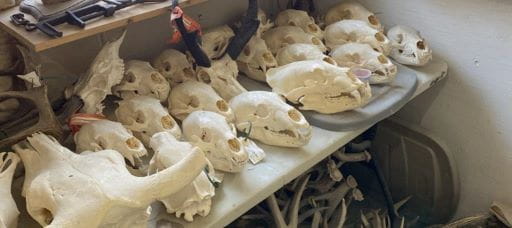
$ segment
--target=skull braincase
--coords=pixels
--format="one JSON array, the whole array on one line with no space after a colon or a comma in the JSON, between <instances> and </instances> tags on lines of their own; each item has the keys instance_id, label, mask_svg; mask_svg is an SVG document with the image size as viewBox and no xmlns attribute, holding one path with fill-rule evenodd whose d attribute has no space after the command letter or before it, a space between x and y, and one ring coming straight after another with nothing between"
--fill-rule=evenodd
<instances>
[{"instance_id":1,"label":"skull braincase","mask_svg":"<svg viewBox=\"0 0 512 228\"><path fill-rule=\"evenodd\" d=\"M181 138L181 130L175 120L171 116L166 108L156 99L152 97L142 96L138 96L125 100L119 102L119 107L116 109L115 114L119 122L120 122L127 128L133 132L145 145L149 145L149 141L153 134L160 132L169 132L177 138Z\"/></svg>"},{"instance_id":2,"label":"skull braincase","mask_svg":"<svg viewBox=\"0 0 512 228\"><path fill-rule=\"evenodd\" d=\"M182 125L185 138L194 145L202 149L208 159L213 165L215 169L227 172L240 172L248 161L248 155L241 143L237 137L235 127L231 124L228 123L224 116L213 112L203 111L196 111L192 113L184 120Z\"/></svg>"},{"instance_id":3,"label":"skull braincase","mask_svg":"<svg viewBox=\"0 0 512 228\"><path fill-rule=\"evenodd\" d=\"M379 31L383 31L384 29L382 25L379 20L374 13L371 12L358 2L354 0L347 0L332 7L328 10L325 16L325 21L327 25L329 25L342 20L347 20L349 19L365 21L368 25L375 29Z\"/></svg>"},{"instance_id":4,"label":"skull braincase","mask_svg":"<svg viewBox=\"0 0 512 228\"><path fill-rule=\"evenodd\" d=\"M12 227L16 227L19 213L18 209L14 200L11 193L11 187L14 174L16 167L20 160L20 158L15 153L7 152L0 152L0 216L0 227L10 228Z\"/></svg>"},{"instance_id":5,"label":"skull braincase","mask_svg":"<svg viewBox=\"0 0 512 228\"><path fill-rule=\"evenodd\" d=\"M277 26L287 26L285 25L293 26L297 26L303 29L303 31L309 34L313 35L319 39L323 39L323 32L321 28L316 24L314 19L310 16L309 16L307 12L300 10L290 9L282 11L277 15L275 22Z\"/></svg>"},{"instance_id":6,"label":"skull braincase","mask_svg":"<svg viewBox=\"0 0 512 228\"><path fill-rule=\"evenodd\" d=\"M137 138L133 136L131 132L126 129L121 123L108 120L97 120L83 125L80 129L74 136L77 152L92 151L113 150L118 152L129 161L135 166L135 160L147 154L147 150Z\"/></svg>"},{"instance_id":7,"label":"skull braincase","mask_svg":"<svg viewBox=\"0 0 512 228\"><path fill-rule=\"evenodd\" d=\"M232 29L228 25L225 25L209 29L203 34L202 39L202 48L206 54L210 59L216 59L221 57L224 53L230 41L235 35Z\"/></svg>"},{"instance_id":8,"label":"skull braincase","mask_svg":"<svg viewBox=\"0 0 512 228\"><path fill-rule=\"evenodd\" d=\"M320 60L307 60L292 63L276 68L270 70L267 75L267 82L272 87L273 91L287 98L290 102L302 105L299 109L308 110L313 110L318 112L327 114L340 112L360 107L366 104L371 96L371 90L369 84L361 82L356 76L351 73L349 68L338 67Z\"/></svg>"},{"instance_id":9,"label":"skull braincase","mask_svg":"<svg viewBox=\"0 0 512 228\"><path fill-rule=\"evenodd\" d=\"M178 218L183 215L184 219L190 222L193 221L193 216L197 214L204 217L208 215L211 207L211 199L215 194L215 189L213 185L209 180L207 176L203 171L193 182L178 192L168 197L159 200L166 206L168 213L175 213ZM150 144L155 153L150 163L150 170L161 170L173 166L183 159L184 159L186 155L195 151L203 152L198 147L194 146L187 142L180 142L172 135L167 132L161 132L152 136Z\"/></svg>"},{"instance_id":10,"label":"skull braincase","mask_svg":"<svg viewBox=\"0 0 512 228\"><path fill-rule=\"evenodd\" d=\"M201 82L192 81L188 81L174 88L169 97L169 110L172 115L181 120L183 120L191 113L199 110L215 112L224 116L230 122L234 122L234 114L227 102L216 93L211 86Z\"/></svg>"},{"instance_id":11,"label":"skull braincase","mask_svg":"<svg viewBox=\"0 0 512 228\"><path fill-rule=\"evenodd\" d=\"M126 63L126 70L123 79L120 84L114 87L113 92L118 96L124 99L134 97L140 95L144 95L154 97L158 99L162 102L166 100L169 94L170 88L169 84L161 74L156 70L147 62L136 60L131 60Z\"/></svg>"},{"instance_id":12,"label":"skull braincase","mask_svg":"<svg viewBox=\"0 0 512 228\"><path fill-rule=\"evenodd\" d=\"M246 45L237 60L238 68L247 76L253 79L261 81L266 81L266 74L267 70L272 68L277 67L277 61L273 54L269 50L264 40L257 36L253 36Z\"/></svg>"},{"instance_id":13,"label":"skull braincase","mask_svg":"<svg viewBox=\"0 0 512 228\"><path fill-rule=\"evenodd\" d=\"M385 56L381 53L374 50L368 44L354 43L345 43L347 44L339 45L330 52L331 57L337 62L339 66L353 68L361 68L369 70L373 73L370 78L370 84L389 83L395 79L397 72L397 67Z\"/></svg>"},{"instance_id":14,"label":"skull braincase","mask_svg":"<svg viewBox=\"0 0 512 228\"><path fill-rule=\"evenodd\" d=\"M189 62L186 55L177 50L173 49L167 49L162 52L159 56L152 61L152 66L156 68L168 81L171 87L177 86L177 85L186 81L192 80L196 80L194 70L191 62Z\"/></svg>"},{"instance_id":15,"label":"skull braincase","mask_svg":"<svg viewBox=\"0 0 512 228\"><path fill-rule=\"evenodd\" d=\"M428 44L418 31L412 28L405 26L398 25L393 27L389 30L387 34L392 43L391 57L400 63L408 65L422 66L428 63L432 58L432 51Z\"/></svg>"},{"instance_id":16,"label":"skull braincase","mask_svg":"<svg viewBox=\"0 0 512 228\"><path fill-rule=\"evenodd\" d=\"M9 119L18 109L20 103L17 99L11 98L12 99L8 99L1 101L0 102L0 123L1 123ZM4 92L13 90L13 77L9 76L0 76L0 92Z\"/></svg>"},{"instance_id":17,"label":"skull braincase","mask_svg":"<svg viewBox=\"0 0 512 228\"><path fill-rule=\"evenodd\" d=\"M312 128L300 112L293 107L289 105L276 93L263 91L251 91L239 95L235 97L230 101L230 105L234 110L236 118L236 126L239 131L246 132L250 131L249 137L260 141L263 143L270 145L290 147L299 147L308 143L311 137Z\"/></svg>"},{"instance_id":18,"label":"skull braincase","mask_svg":"<svg viewBox=\"0 0 512 228\"><path fill-rule=\"evenodd\" d=\"M107 150L90 153L76 154L59 144L55 139L40 133L36 133L22 142L12 147L20 156L25 168L25 179L22 194L26 199L28 213L42 226L65 228L116 227L146 227L148 216L147 210L150 204L156 200L172 195L191 183L201 172L207 163L203 153L196 151L190 153L187 157L171 168L166 169L150 176L138 177L131 175L126 168L124 158L118 153L112 150Z\"/></svg>"},{"instance_id":19,"label":"skull braincase","mask_svg":"<svg viewBox=\"0 0 512 228\"><path fill-rule=\"evenodd\" d=\"M372 28L366 23L362 21L356 20L343 20L334 23L326 27L325 31L325 35L326 45L331 49L335 49L335 46L344 44L350 42L364 43L368 44L378 51L384 53L384 55L388 55L391 50L391 43L387 37L381 32Z\"/></svg>"},{"instance_id":20,"label":"skull braincase","mask_svg":"<svg viewBox=\"0 0 512 228\"><path fill-rule=\"evenodd\" d=\"M326 55L314 45L308 44L296 43L298 44L291 44L285 47L281 48L278 52L276 56L279 67L293 62L307 60L322 60L333 65L337 65L335 61L330 57Z\"/></svg>"},{"instance_id":21,"label":"skull braincase","mask_svg":"<svg viewBox=\"0 0 512 228\"><path fill-rule=\"evenodd\" d=\"M312 44L318 47L322 52L326 52L326 48L321 40L314 36L310 34L304 32L300 27L294 26L281 26L271 29L264 33L262 37L265 41L270 50L275 55L279 49L287 45L297 43L301 43Z\"/></svg>"},{"instance_id":22,"label":"skull braincase","mask_svg":"<svg viewBox=\"0 0 512 228\"><path fill-rule=\"evenodd\" d=\"M199 67L198 66L197 75L198 80L209 85L224 99L228 101L233 97L239 94L247 91L237 80L238 74L238 70L237 63L228 56L224 56L224 57L218 60L213 60L211 68Z\"/></svg>"}]
</instances>

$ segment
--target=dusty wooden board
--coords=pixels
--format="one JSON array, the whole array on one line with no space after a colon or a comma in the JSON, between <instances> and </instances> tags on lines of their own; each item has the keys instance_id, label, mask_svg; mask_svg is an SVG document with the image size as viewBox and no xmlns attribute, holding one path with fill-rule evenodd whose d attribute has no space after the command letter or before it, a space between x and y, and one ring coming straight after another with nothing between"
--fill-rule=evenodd
<instances>
[{"instance_id":1,"label":"dusty wooden board","mask_svg":"<svg viewBox=\"0 0 512 228\"><path fill-rule=\"evenodd\" d=\"M65 44L77 40L117 28L124 27L131 23L143 21L166 13L171 3L169 0L161 3L147 3L135 5L116 12L114 16L107 18L102 18L98 20L88 22L86 27L83 30L75 26L67 25L58 26L58 30L63 32L63 36L59 38L51 38L39 31L28 32L22 27L18 27L10 22L10 16L20 11L17 7L4 11L0 13L0 28L12 35L23 44L32 50L38 52ZM209 0L180 0L180 4L182 8L188 7L208 1ZM25 15L29 21L35 21L31 16Z\"/></svg>"}]
</instances>

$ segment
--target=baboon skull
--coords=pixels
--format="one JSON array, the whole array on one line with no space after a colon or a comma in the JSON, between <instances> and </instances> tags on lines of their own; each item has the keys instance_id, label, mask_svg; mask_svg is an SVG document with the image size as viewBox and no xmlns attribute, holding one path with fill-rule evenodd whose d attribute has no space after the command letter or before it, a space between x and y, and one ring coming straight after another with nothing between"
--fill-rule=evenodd
<instances>
[{"instance_id":1,"label":"baboon skull","mask_svg":"<svg viewBox=\"0 0 512 228\"><path fill-rule=\"evenodd\" d=\"M382 25L376 15L368 10L363 5L358 2L354 0L347 0L332 7L328 10L325 16L325 24L329 25L342 20L350 20L348 19L364 21L370 26L375 29L382 32L384 29Z\"/></svg>"},{"instance_id":2,"label":"baboon skull","mask_svg":"<svg viewBox=\"0 0 512 228\"><path fill-rule=\"evenodd\" d=\"M169 83L172 88L186 81L192 80L196 80L195 73L191 62L187 58L187 56L179 51L174 49L168 49L163 51L159 56L152 61L152 66L158 70L166 79Z\"/></svg>"},{"instance_id":3,"label":"baboon skull","mask_svg":"<svg viewBox=\"0 0 512 228\"><path fill-rule=\"evenodd\" d=\"M279 49L286 46L290 44L301 43L312 44L318 47L320 51L324 52L327 50L325 46L322 41L318 38L314 36L303 31L300 27L294 26L282 26L271 29L264 33L262 37L265 41L270 50L275 55Z\"/></svg>"},{"instance_id":4,"label":"baboon skull","mask_svg":"<svg viewBox=\"0 0 512 228\"><path fill-rule=\"evenodd\" d=\"M326 55L315 46L316 45L308 44L296 43L298 44L291 44L287 46L282 48L278 51L276 56L279 67L293 62L307 60L322 60L330 64L337 65L335 61L331 57Z\"/></svg>"},{"instance_id":5,"label":"baboon skull","mask_svg":"<svg viewBox=\"0 0 512 228\"><path fill-rule=\"evenodd\" d=\"M199 67L197 71L197 77L199 81L207 84L211 86L224 100L229 101L233 97L239 94L247 91L237 80L238 74L238 70L237 63L228 56L224 56L224 57L218 60L213 60L211 68Z\"/></svg>"},{"instance_id":6,"label":"baboon skull","mask_svg":"<svg viewBox=\"0 0 512 228\"><path fill-rule=\"evenodd\" d=\"M432 51L428 44L418 31L412 28L405 26L398 25L393 27L389 30L387 34L392 43L391 57L398 62L405 65L422 66L428 63L432 58Z\"/></svg>"},{"instance_id":7,"label":"baboon skull","mask_svg":"<svg viewBox=\"0 0 512 228\"><path fill-rule=\"evenodd\" d=\"M277 67L277 61L273 54L269 50L264 40L257 36L253 36L244 48L237 60L238 68L247 76L253 79L260 81L266 81L266 74L267 70L272 68Z\"/></svg>"},{"instance_id":8,"label":"baboon skull","mask_svg":"<svg viewBox=\"0 0 512 228\"><path fill-rule=\"evenodd\" d=\"M323 32L321 28L316 24L314 18L308 15L306 11L291 9L286 10L282 11L277 15L275 22L277 26L297 26L303 29L303 31L316 37L321 40L323 37Z\"/></svg>"},{"instance_id":9,"label":"baboon skull","mask_svg":"<svg viewBox=\"0 0 512 228\"><path fill-rule=\"evenodd\" d=\"M391 50L391 43L389 39L381 32L371 27L363 21L355 20L343 20L334 23L326 27L325 34L326 45L332 50L335 46L340 45L351 42L364 43L369 44L373 48L387 56Z\"/></svg>"},{"instance_id":10,"label":"baboon skull","mask_svg":"<svg viewBox=\"0 0 512 228\"><path fill-rule=\"evenodd\" d=\"M19 211L13 198L11 192L11 188L14 174L16 167L20 160L20 158L15 153L9 152L0 152L0 217L0 227L4 228L13 228L17 226Z\"/></svg>"},{"instance_id":11,"label":"baboon skull","mask_svg":"<svg viewBox=\"0 0 512 228\"><path fill-rule=\"evenodd\" d=\"M235 35L232 29L228 25L222 26L210 29L205 32L202 37L202 48L207 55L211 59L217 59L221 57L224 53L230 41Z\"/></svg>"},{"instance_id":12,"label":"baboon skull","mask_svg":"<svg viewBox=\"0 0 512 228\"><path fill-rule=\"evenodd\" d=\"M126 99L141 95L154 97L158 99L162 102L166 100L168 97L170 89L170 85L160 73L156 70L147 62L136 60L131 60L126 63L126 70L123 79L119 85L115 86L113 90L114 94L124 99Z\"/></svg>"}]
</instances>

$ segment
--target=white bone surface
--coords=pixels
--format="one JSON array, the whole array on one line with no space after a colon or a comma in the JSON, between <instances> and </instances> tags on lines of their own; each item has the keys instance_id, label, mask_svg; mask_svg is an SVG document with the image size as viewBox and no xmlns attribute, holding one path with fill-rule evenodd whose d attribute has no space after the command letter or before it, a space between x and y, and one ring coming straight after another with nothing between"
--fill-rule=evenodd
<instances>
[{"instance_id":1,"label":"white bone surface","mask_svg":"<svg viewBox=\"0 0 512 228\"><path fill-rule=\"evenodd\" d=\"M155 200L169 196L179 191L192 182L201 172L207 163L203 153L196 151L191 153L177 164L150 176L136 177L130 174L125 166L124 158L117 152L112 150L106 150L93 153L83 153L79 155L62 146L53 138L40 133L36 133L12 148L20 155L25 167L25 178L22 195L26 198L28 212L42 227L59 228L83 228L98 227L102 228L111 227L147 227L148 207Z\"/></svg>"},{"instance_id":2,"label":"white bone surface","mask_svg":"<svg viewBox=\"0 0 512 228\"><path fill-rule=\"evenodd\" d=\"M279 49L287 45L297 43L301 43L312 44L318 47L320 51L324 52L327 50L325 46L321 40L314 36L303 31L300 27L294 26L278 26L280 27L273 28L264 33L262 37L265 41L270 50L275 55Z\"/></svg>"},{"instance_id":3,"label":"white bone surface","mask_svg":"<svg viewBox=\"0 0 512 228\"><path fill-rule=\"evenodd\" d=\"M301 105L298 109L307 110L313 110L318 112L327 114L340 112L357 108L366 104L369 100L371 96L371 89L368 83L361 82L355 75L351 73L349 68L338 67L320 60L307 60L292 63L276 68L270 70L267 75L267 82L272 87L273 91L285 97L292 103Z\"/></svg>"},{"instance_id":4,"label":"white bone surface","mask_svg":"<svg viewBox=\"0 0 512 228\"><path fill-rule=\"evenodd\" d=\"M368 44L378 51L384 53L387 57L391 50L391 43L389 39L381 32L371 27L363 21L355 20L343 20L334 23L326 27L325 32L325 36L326 46L331 49L335 49L335 46L344 44L350 42L364 43Z\"/></svg>"},{"instance_id":5,"label":"white bone surface","mask_svg":"<svg viewBox=\"0 0 512 228\"><path fill-rule=\"evenodd\" d=\"M296 43L298 44L291 44L287 46L280 49L277 53L276 57L279 67L293 62L307 60L322 60L333 65L337 65L335 61L331 57L326 55L314 45L310 44Z\"/></svg>"},{"instance_id":6,"label":"white bone surface","mask_svg":"<svg viewBox=\"0 0 512 228\"><path fill-rule=\"evenodd\" d=\"M291 9L286 10L282 11L277 15L275 22L276 26L297 26L303 29L303 31L309 34L313 35L319 39L323 39L323 32L321 28L316 24L314 18L308 15L306 11Z\"/></svg>"},{"instance_id":7,"label":"white bone surface","mask_svg":"<svg viewBox=\"0 0 512 228\"><path fill-rule=\"evenodd\" d=\"M184 120L182 125L185 138L194 145L202 149L208 159L213 165L215 169L227 172L240 172L244 167L248 160L248 155L238 138L237 138L235 126L228 123L224 116L213 112L203 111L197 111L192 113Z\"/></svg>"},{"instance_id":8,"label":"white bone surface","mask_svg":"<svg viewBox=\"0 0 512 228\"><path fill-rule=\"evenodd\" d=\"M395 79L397 72L397 67L385 56L381 53L374 50L368 44L354 43L345 43L347 44L340 45L336 47L330 52L330 56L337 62L339 66L353 68L361 68L369 70L372 72L370 79L370 84L378 84L391 82Z\"/></svg>"},{"instance_id":9,"label":"white bone surface","mask_svg":"<svg viewBox=\"0 0 512 228\"><path fill-rule=\"evenodd\" d=\"M192 81L188 81L173 88L169 97L169 112L175 117L180 120L183 120L192 112L201 110L215 112L224 116L230 122L234 122L234 114L228 103L215 92L212 87L202 82Z\"/></svg>"},{"instance_id":10,"label":"white bone surface","mask_svg":"<svg viewBox=\"0 0 512 228\"><path fill-rule=\"evenodd\" d=\"M90 151L96 152L106 150L113 150L118 152L135 166L135 160L139 159L147 154L147 150L139 140L135 137L121 123L108 120L96 120L98 121L93 121L82 126L78 132L74 135L74 139L76 146L76 152L81 153L81 152Z\"/></svg>"},{"instance_id":11,"label":"white bone surface","mask_svg":"<svg viewBox=\"0 0 512 228\"><path fill-rule=\"evenodd\" d=\"M178 218L182 216L186 221L193 222L195 214L203 217L208 215L210 210L212 197L215 195L215 189L213 185L209 180L207 176L203 170L194 180L194 181L178 192L168 197L160 199L167 209L167 212L172 214L175 213ZM161 170L173 166L183 159L189 154L195 152L203 153L198 147L194 146L187 142L180 142L171 134L167 132L161 132L154 135L151 139L150 144L155 153L150 163L150 170Z\"/></svg>"},{"instance_id":12,"label":"white bone surface","mask_svg":"<svg viewBox=\"0 0 512 228\"><path fill-rule=\"evenodd\" d=\"M399 25L397 25L388 30L387 34L392 44L392 48L390 56L399 63L407 65L420 66L426 65L432 58L432 51L430 47L423 37L421 36L420 32L410 27Z\"/></svg>"},{"instance_id":13,"label":"white bone surface","mask_svg":"<svg viewBox=\"0 0 512 228\"><path fill-rule=\"evenodd\" d=\"M360 3L354 0L346 0L330 8L327 12L325 16L325 23L328 25L343 20L353 19L354 20L360 20L366 22L370 26L375 29L379 31L383 31L384 29L382 25L376 15L367 9Z\"/></svg>"},{"instance_id":14,"label":"white bone surface","mask_svg":"<svg viewBox=\"0 0 512 228\"><path fill-rule=\"evenodd\" d=\"M251 129L249 137L257 140L263 143L270 145L289 147L300 147L308 143L311 137L312 128L302 114L293 107L287 104L282 97L275 93L263 91L251 91L239 95L235 97L230 101L230 105L233 109L235 113L237 129L242 132L247 132Z\"/></svg>"},{"instance_id":15,"label":"white bone surface","mask_svg":"<svg viewBox=\"0 0 512 228\"><path fill-rule=\"evenodd\" d=\"M11 193L11 189L14 173L17 165L20 161L20 158L15 153L9 152L0 152L0 227L5 228L16 228L17 226L19 211L13 198Z\"/></svg>"},{"instance_id":16,"label":"white bone surface","mask_svg":"<svg viewBox=\"0 0 512 228\"><path fill-rule=\"evenodd\" d=\"M17 110L19 106L19 101L16 99L10 98L12 99L7 99L3 101L0 101L0 123L1 123L9 119ZM12 91L13 87L13 77L9 76L0 76L0 92Z\"/></svg>"},{"instance_id":17,"label":"white bone surface","mask_svg":"<svg viewBox=\"0 0 512 228\"><path fill-rule=\"evenodd\" d=\"M158 70L168 81L171 87L177 86L177 85L186 81L192 80L196 80L195 73L191 62L188 60L186 55L177 50L173 49L166 49L161 54L152 61L152 66Z\"/></svg>"},{"instance_id":18,"label":"white bone surface","mask_svg":"<svg viewBox=\"0 0 512 228\"><path fill-rule=\"evenodd\" d=\"M137 96L130 99L127 99L119 102L119 106L116 110L115 113L117 120L123 124L128 129L147 146L149 145L150 139L153 135L159 132L168 132L179 139L182 135L181 130L176 122L169 113L168 111L156 98L144 96Z\"/></svg>"},{"instance_id":19,"label":"white bone surface","mask_svg":"<svg viewBox=\"0 0 512 228\"><path fill-rule=\"evenodd\" d=\"M154 97L163 102L169 97L170 86L166 79L155 69L148 62L136 60L131 60L126 63L124 76L120 84L113 88L113 93L118 96L124 99L130 98L141 95Z\"/></svg>"},{"instance_id":20,"label":"white bone surface","mask_svg":"<svg viewBox=\"0 0 512 228\"><path fill-rule=\"evenodd\" d=\"M246 45L237 60L238 68L247 76L253 79L260 81L266 81L266 74L267 70L272 68L277 67L277 60L267 46L264 40L257 36L253 36Z\"/></svg>"},{"instance_id":21,"label":"white bone surface","mask_svg":"<svg viewBox=\"0 0 512 228\"><path fill-rule=\"evenodd\" d=\"M228 101L233 97L239 94L248 91L237 81L238 73L239 73L236 61L233 60L227 55L222 58L218 60L213 60L211 68L198 67L197 73L197 77L199 81L203 82L209 85L224 99Z\"/></svg>"},{"instance_id":22,"label":"white bone surface","mask_svg":"<svg viewBox=\"0 0 512 228\"><path fill-rule=\"evenodd\" d=\"M225 51L230 41L235 35L232 29L226 25L221 26L206 30L202 36L202 49L210 59L215 59L220 58Z\"/></svg>"}]
</instances>

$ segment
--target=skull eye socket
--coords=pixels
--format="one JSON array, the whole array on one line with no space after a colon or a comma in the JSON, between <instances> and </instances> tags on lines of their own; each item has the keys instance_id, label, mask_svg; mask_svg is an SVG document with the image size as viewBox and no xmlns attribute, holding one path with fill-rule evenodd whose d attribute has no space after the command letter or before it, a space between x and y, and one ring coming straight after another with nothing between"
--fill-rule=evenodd
<instances>
[{"instance_id":1,"label":"skull eye socket","mask_svg":"<svg viewBox=\"0 0 512 228\"><path fill-rule=\"evenodd\" d=\"M425 45L424 41L418 41L416 45L418 49L423 50L425 49Z\"/></svg>"},{"instance_id":2,"label":"skull eye socket","mask_svg":"<svg viewBox=\"0 0 512 228\"><path fill-rule=\"evenodd\" d=\"M298 122L302 120L302 116L301 113L294 109L288 111L288 115L293 121Z\"/></svg>"},{"instance_id":3,"label":"skull eye socket","mask_svg":"<svg viewBox=\"0 0 512 228\"><path fill-rule=\"evenodd\" d=\"M164 69L166 72L170 72L172 68L171 64L169 62L165 62L165 66Z\"/></svg>"},{"instance_id":4,"label":"skull eye socket","mask_svg":"<svg viewBox=\"0 0 512 228\"><path fill-rule=\"evenodd\" d=\"M200 80L205 83L210 84L211 82L210 76L204 71L200 71L198 75Z\"/></svg>"},{"instance_id":5,"label":"skull eye socket","mask_svg":"<svg viewBox=\"0 0 512 228\"><path fill-rule=\"evenodd\" d=\"M163 80L162 79L158 73L155 72L150 75L150 76L152 80L153 81L157 83L162 83Z\"/></svg>"},{"instance_id":6,"label":"skull eye socket","mask_svg":"<svg viewBox=\"0 0 512 228\"><path fill-rule=\"evenodd\" d=\"M201 136L201 141L206 142L204 143L208 143L211 142L211 138L207 131L204 129L202 129Z\"/></svg>"},{"instance_id":7,"label":"skull eye socket","mask_svg":"<svg viewBox=\"0 0 512 228\"><path fill-rule=\"evenodd\" d=\"M133 83L137 80L136 79L135 75L131 72L127 72L126 74L126 78L127 82L132 83Z\"/></svg>"},{"instance_id":8,"label":"skull eye socket","mask_svg":"<svg viewBox=\"0 0 512 228\"><path fill-rule=\"evenodd\" d=\"M384 55L380 55L379 57L378 55L378 61L383 64L387 64L388 62L387 56L386 58Z\"/></svg>"},{"instance_id":9,"label":"skull eye socket","mask_svg":"<svg viewBox=\"0 0 512 228\"><path fill-rule=\"evenodd\" d=\"M227 101L222 100L218 100L216 103L217 108L222 112L227 112L229 109L229 107L227 103L225 102Z\"/></svg>"},{"instance_id":10,"label":"skull eye socket","mask_svg":"<svg viewBox=\"0 0 512 228\"><path fill-rule=\"evenodd\" d=\"M228 142L229 147L231 151L237 152L240 151L240 144L238 140L234 139L229 139Z\"/></svg>"},{"instance_id":11,"label":"skull eye socket","mask_svg":"<svg viewBox=\"0 0 512 228\"><path fill-rule=\"evenodd\" d=\"M379 70L375 71L374 73L381 76L385 76L385 73Z\"/></svg>"},{"instance_id":12,"label":"skull eye socket","mask_svg":"<svg viewBox=\"0 0 512 228\"><path fill-rule=\"evenodd\" d=\"M379 32L375 34L375 38L380 42L384 42L385 40L385 36L380 32Z\"/></svg>"},{"instance_id":13,"label":"skull eye socket","mask_svg":"<svg viewBox=\"0 0 512 228\"><path fill-rule=\"evenodd\" d=\"M171 116L168 115L163 117L162 116L161 121L163 128L168 129L172 129L174 126L174 122Z\"/></svg>"},{"instance_id":14,"label":"skull eye socket","mask_svg":"<svg viewBox=\"0 0 512 228\"><path fill-rule=\"evenodd\" d=\"M371 15L368 17L368 21L371 22L369 23L376 26L380 24L379 20L378 19L375 15Z\"/></svg>"},{"instance_id":15,"label":"skull eye socket","mask_svg":"<svg viewBox=\"0 0 512 228\"><path fill-rule=\"evenodd\" d=\"M137 123L141 124L145 123L145 117L144 113L140 112L138 112L136 120Z\"/></svg>"},{"instance_id":16,"label":"skull eye socket","mask_svg":"<svg viewBox=\"0 0 512 228\"><path fill-rule=\"evenodd\" d=\"M132 137L126 140L126 142L127 146L131 149L136 149L140 147L140 142L137 138L133 137Z\"/></svg>"},{"instance_id":17,"label":"skull eye socket","mask_svg":"<svg viewBox=\"0 0 512 228\"><path fill-rule=\"evenodd\" d=\"M308 27L312 32L317 32L319 30L317 25L313 24L309 24Z\"/></svg>"}]
</instances>

